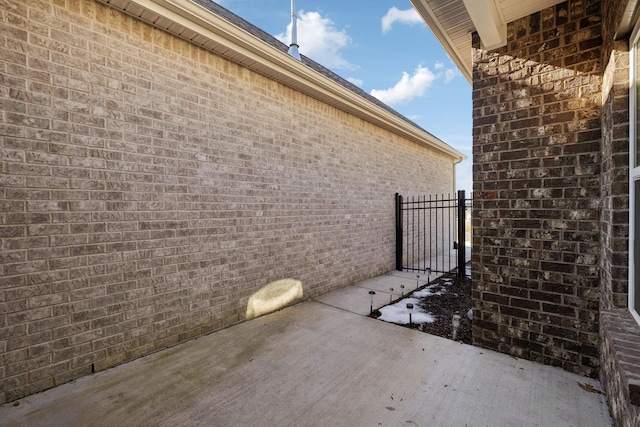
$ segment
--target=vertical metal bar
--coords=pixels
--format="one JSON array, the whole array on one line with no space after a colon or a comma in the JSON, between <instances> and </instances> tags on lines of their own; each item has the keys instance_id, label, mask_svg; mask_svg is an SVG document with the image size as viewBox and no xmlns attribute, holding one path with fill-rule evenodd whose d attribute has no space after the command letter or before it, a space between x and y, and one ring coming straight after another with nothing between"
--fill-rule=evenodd
<instances>
[{"instance_id":1,"label":"vertical metal bar","mask_svg":"<svg viewBox=\"0 0 640 427\"><path fill-rule=\"evenodd\" d=\"M403 232L402 209L402 197L399 193L395 193L395 205L396 213L395 211L396 221L396 270L402 271L403 249Z\"/></svg>"},{"instance_id":2,"label":"vertical metal bar","mask_svg":"<svg viewBox=\"0 0 640 427\"><path fill-rule=\"evenodd\" d=\"M432 242L433 228L432 205L432 195L430 195L429 198L429 222L430 226L429 247L429 266L430 270L433 270L432 262L433 255Z\"/></svg>"},{"instance_id":3,"label":"vertical metal bar","mask_svg":"<svg viewBox=\"0 0 640 427\"><path fill-rule=\"evenodd\" d=\"M448 264L447 269L451 272L451 255L453 246L451 243L453 233L455 229L453 226L451 219L452 205L452 197L451 193L448 193L447 210L448 219L447 230L447 248Z\"/></svg>"},{"instance_id":4,"label":"vertical metal bar","mask_svg":"<svg viewBox=\"0 0 640 427\"><path fill-rule=\"evenodd\" d=\"M439 269L438 264L438 260L437 256L439 251L438 246L438 223L439 225L438 216L438 196L436 193L435 200L435 216L436 220L435 225L436 234L435 239L435 246L436 252L435 250L436 262L436 270L438 270Z\"/></svg>"},{"instance_id":5,"label":"vertical metal bar","mask_svg":"<svg viewBox=\"0 0 640 427\"><path fill-rule=\"evenodd\" d=\"M458 192L458 253L458 277L461 278L465 276L466 253L465 230L465 212L466 208L465 191L460 189Z\"/></svg>"},{"instance_id":6,"label":"vertical metal bar","mask_svg":"<svg viewBox=\"0 0 640 427\"><path fill-rule=\"evenodd\" d=\"M440 270L438 259L438 254L440 250L439 248L440 242L440 221L438 205L439 205L438 197L437 193L435 196L434 209L436 221L435 224L435 254L436 258L435 259L435 270L438 271Z\"/></svg>"},{"instance_id":7,"label":"vertical metal bar","mask_svg":"<svg viewBox=\"0 0 640 427\"><path fill-rule=\"evenodd\" d=\"M441 201L442 223L442 249L443 253L442 260L442 271L446 273L447 267L445 264L445 252L444 252L447 247L449 242L445 243L445 234L446 228L444 228L449 226L445 224L445 198L444 194L441 194Z\"/></svg>"},{"instance_id":8,"label":"vertical metal bar","mask_svg":"<svg viewBox=\"0 0 640 427\"><path fill-rule=\"evenodd\" d=\"M451 271L451 250L453 247L451 240L451 226L453 225L451 221L451 193L447 194L447 204L447 210L446 208L447 215L447 251L446 253L449 258L449 260L446 265L447 270ZM443 197L444 200L444 196Z\"/></svg>"},{"instance_id":9,"label":"vertical metal bar","mask_svg":"<svg viewBox=\"0 0 640 427\"><path fill-rule=\"evenodd\" d=\"M457 233L457 228L456 217L457 213L456 202L457 200L455 192L450 197L450 210L452 218L452 222L450 225L450 230L449 234L451 239L453 240L453 244L452 248L457 247L459 242L456 241ZM458 266L458 259L457 254L454 257L455 269L455 273L457 276ZM450 251L450 255L453 253Z\"/></svg>"},{"instance_id":10,"label":"vertical metal bar","mask_svg":"<svg viewBox=\"0 0 640 427\"><path fill-rule=\"evenodd\" d=\"M413 212L412 213L413 200L413 196L407 199L407 215L406 219L407 225L406 224L408 238L406 250L407 250L407 255L405 263L407 268L411 268L413 255L411 250L413 243L413 224L411 220Z\"/></svg>"},{"instance_id":11,"label":"vertical metal bar","mask_svg":"<svg viewBox=\"0 0 640 427\"><path fill-rule=\"evenodd\" d=\"M412 196L412 242L411 252L412 254L410 267L411 265L412 269L415 263L415 242L416 238L415 221L415 196Z\"/></svg>"},{"instance_id":12,"label":"vertical metal bar","mask_svg":"<svg viewBox=\"0 0 640 427\"><path fill-rule=\"evenodd\" d=\"M419 269L421 260L420 259L420 247L421 239L420 218L420 214L419 210L420 206L420 197L418 194L418 202L417 206L416 206L418 210L417 215L417 227L418 231L417 236L417 264L418 262L417 269L418 267Z\"/></svg>"},{"instance_id":13,"label":"vertical metal bar","mask_svg":"<svg viewBox=\"0 0 640 427\"><path fill-rule=\"evenodd\" d=\"M423 267L422 271L425 271L427 268L427 224L426 219L427 195L425 194L422 198L422 224L424 224L424 243L422 246L422 259L424 259Z\"/></svg>"},{"instance_id":14,"label":"vertical metal bar","mask_svg":"<svg viewBox=\"0 0 640 427\"><path fill-rule=\"evenodd\" d=\"M409 251L409 241L411 236L409 233L410 228L409 215L409 198L404 202L406 215L404 225L403 223L404 228L403 233L406 232L406 239L404 256L403 263L404 267L408 267L409 257L410 256Z\"/></svg>"},{"instance_id":15,"label":"vertical metal bar","mask_svg":"<svg viewBox=\"0 0 640 427\"><path fill-rule=\"evenodd\" d=\"M424 270L426 263L426 259L424 255L425 251L426 239L425 241L426 235L426 224L424 220L424 200L427 195L422 195L422 199L419 204L420 208L419 213L418 211L419 218L422 217L421 224L422 229L420 238L422 243L421 244L421 250L420 257L422 261L419 267L419 270Z\"/></svg>"}]
</instances>

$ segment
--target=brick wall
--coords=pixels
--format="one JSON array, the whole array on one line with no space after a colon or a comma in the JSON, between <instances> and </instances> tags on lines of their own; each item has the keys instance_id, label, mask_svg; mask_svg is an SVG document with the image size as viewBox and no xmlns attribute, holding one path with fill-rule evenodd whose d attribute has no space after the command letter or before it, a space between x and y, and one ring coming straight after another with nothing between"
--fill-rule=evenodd
<instances>
[{"instance_id":1,"label":"brick wall","mask_svg":"<svg viewBox=\"0 0 640 427\"><path fill-rule=\"evenodd\" d=\"M629 314L627 310L604 310L601 315L601 358L602 364L601 381L607 396L611 415L616 426L625 427L634 427L640 425L640 336L637 322Z\"/></svg>"},{"instance_id":2,"label":"brick wall","mask_svg":"<svg viewBox=\"0 0 640 427\"><path fill-rule=\"evenodd\" d=\"M507 47L489 52L480 49L479 38L474 39L473 113L474 121L474 168L473 255L474 343L521 357L557 366L583 375L596 376L599 368L598 333L600 255L601 165L601 22L599 1L571 0L509 24Z\"/></svg>"},{"instance_id":3,"label":"brick wall","mask_svg":"<svg viewBox=\"0 0 640 427\"><path fill-rule=\"evenodd\" d=\"M629 35L620 34L618 28L628 1L604 0L602 5L603 17L603 61L605 65L602 94L602 124L603 132L602 191L603 208L601 217L602 245L600 336L601 335L600 353L601 367L600 378L609 402L610 411L616 425L628 427L640 425L640 354L640 329L628 311L629 215L629 64Z\"/></svg>"},{"instance_id":4,"label":"brick wall","mask_svg":"<svg viewBox=\"0 0 640 427\"><path fill-rule=\"evenodd\" d=\"M602 215L601 219L602 241L601 305L605 310L615 307L626 308L628 304L628 287L629 185L629 68L628 41L624 39L616 41L616 30L626 3L607 0L603 5L603 62L605 66L603 78L602 99L602 154Z\"/></svg>"},{"instance_id":5,"label":"brick wall","mask_svg":"<svg viewBox=\"0 0 640 427\"><path fill-rule=\"evenodd\" d=\"M452 191L454 161L283 86L94 1L50 0L5 0L0 11L0 196L0 403L10 401L244 320L250 296L270 283L287 278L302 282L304 299L394 269L394 193L425 194Z\"/></svg>"},{"instance_id":6,"label":"brick wall","mask_svg":"<svg viewBox=\"0 0 640 427\"><path fill-rule=\"evenodd\" d=\"M601 304L603 308L608 309L615 307L626 308L628 304L629 218L629 104L629 71L628 44L626 40L616 42L616 48L609 55L603 81L603 96L602 119L603 123L602 150L602 212L601 223L602 239Z\"/></svg>"}]
</instances>

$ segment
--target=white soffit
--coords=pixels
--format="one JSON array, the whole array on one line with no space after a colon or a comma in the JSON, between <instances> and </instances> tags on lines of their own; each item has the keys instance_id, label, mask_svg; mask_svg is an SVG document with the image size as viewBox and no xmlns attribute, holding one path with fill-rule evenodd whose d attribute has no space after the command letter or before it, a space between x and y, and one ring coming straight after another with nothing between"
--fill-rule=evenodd
<instances>
[{"instance_id":1,"label":"white soffit","mask_svg":"<svg viewBox=\"0 0 640 427\"><path fill-rule=\"evenodd\" d=\"M623 14L621 22L616 31L615 37L617 41L627 37L633 29L635 22L637 22L638 16L640 14L640 10L638 7L640 2L637 0L629 0L626 8Z\"/></svg>"},{"instance_id":2,"label":"white soffit","mask_svg":"<svg viewBox=\"0 0 640 427\"><path fill-rule=\"evenodd\" d=\"M409 0L425 22L430 28L468 81L472 81L472 67L471 34L477 31L480 37L484 48L488 50L494 49L505 45L507 41L507 35L506 28L508 23L560 3L565 0Z\"/></svg>"}]
</instances>

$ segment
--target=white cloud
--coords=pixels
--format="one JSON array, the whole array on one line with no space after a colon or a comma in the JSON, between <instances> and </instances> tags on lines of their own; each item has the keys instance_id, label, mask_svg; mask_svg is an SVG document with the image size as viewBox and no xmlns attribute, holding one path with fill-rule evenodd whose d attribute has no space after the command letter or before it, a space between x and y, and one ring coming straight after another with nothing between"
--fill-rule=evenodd
<instances>
[{"instance_id":1,"label":"white cloud","mask_svg":"<svg viewBox=\"0 0 640 427\"><path fill-rule=\"evenodd\" d=\"M352 41L345 30L340 30L336 29L333 22L329 18L324 18L317 12L307 12L301 11L298 13L297 26L297 39L300 53L309 57L326 67L330 68L354 70L358 67L348 62L342 55L341 50L351 45ZM275 35L276 38L288 45L291 41L291 22L287 27L285 33Z\"/></svg>"},{"instance_id":2,"label":"white cloud","mask_svg":"<svg viewBox=\"0 0 640 427\"><path fill-rule=\"evenodd\" d=\"M445 83L447 83L454 79L456 77L462 74L460 72L456 67L447 68L443 62L437 61L434 66L434 69L440 71L444 73L444 79Z\"/></svg>"},{"instance_id":3,"label":"white cloud","mask_svg":"<svg viewBox=\"0 0 640 427\"><path fill-rule=\"evenodd\" d=\"M363 85L364 81L361 79L356 78L352 77L350 77L345 80L347 80L353 84L360 87Z\"/></svg>"},{"instance_id":4,"label":"white cloud","mask_svg":"<svg viewBox=\"0 0 640 427\"><path fill-rule=\"evenodd\" d=\"M407 24L413 24L422 22L421 18L415 9L400 10L395 7L390 8L386 14L381 20L382 26L382 32L386 33L391 30L392 25L396 22Z\"/></svg>"},{"instance_id":5,"label":"white cloud","mask_svg":"<svg viewBox=\"0 0 640 427\"><path fill-rule=\"evenodd\" d=\"M403 103L411 100L416 97L422 96L439 76L435 74L426 67L419 65L411 76L407 72L403 72L400 80L391 88L381 90L373 89L370 94L383 102L390 105Z\"/></svg>"},{"instance_id":6,"label":"white cloud","mask_svg":"<svg viewBox=\"0 0 640 427\"><path fill-rule=\"evenodd\" d=\"M455 67L447 68L444 63L437 61L434 66L437 73L432 72L429 68L419 65L414 71L412 75L406 72L402 72L402 77L393 87L386 89L375 89L371 90L370 94L388 105L401 104L410 101L415 98L423 96L427 91L437 80L443 80L447 84L462 73Z\"/></svg>"},{"instance_id":7,"label":"white cloud","mask_svg":"<svg viewBox=\"0 0 640 427\"><path fill-rule=\"evenodd\" d=\"M457 68L449 68L445 70L445 83L447 83L454 79L456 77L462 74L461 73Z\"/></svg>"}]
</instances>

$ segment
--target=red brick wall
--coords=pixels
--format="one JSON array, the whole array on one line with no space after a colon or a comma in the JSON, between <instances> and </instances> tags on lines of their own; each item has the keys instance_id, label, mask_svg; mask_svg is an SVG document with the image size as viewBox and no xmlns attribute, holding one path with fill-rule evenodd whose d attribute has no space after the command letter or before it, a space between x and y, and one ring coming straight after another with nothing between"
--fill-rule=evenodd
<instances>
[{"instance_id":1,"label":"red brick wall","mask_svg":"<svg viewBox=\"0 0 640 427\"><path fill-rule=\"evenodd\" d=\"M598 374L598 318L600 264L601 162L602 120L601 115L602 49L600 3L596 1L571 0L509 24L507 47L489 52L479 49L479 39L474 40L473 112L474 122L474 221L473 253L474 343L518 356L565 368L570 371L590 376Z\"/></svg>"}]
</instances>

